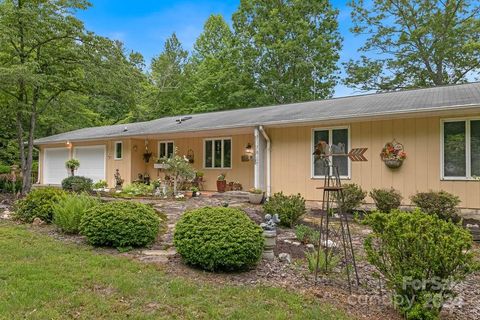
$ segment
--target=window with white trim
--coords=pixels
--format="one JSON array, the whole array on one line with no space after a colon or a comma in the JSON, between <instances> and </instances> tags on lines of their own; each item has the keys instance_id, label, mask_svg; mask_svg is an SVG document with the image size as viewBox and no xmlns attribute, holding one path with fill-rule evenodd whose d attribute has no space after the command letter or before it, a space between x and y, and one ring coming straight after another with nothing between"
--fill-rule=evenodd
<instances>
[{"instance_id":1,"label":"window with white trim","mask_svg":"<svg viewBox=\"0 0 480 320\"><path fill-rule=\"evenodd\" d=\"M158 154L158 158L164 158L166 157L171 158L173 157L175 153L175 149L174 142L172 141L163 141L159 142Z\"/></svg>"},{"instance_id":2,"label":"window with white trim","mask_svg":"<svg viewBox=\"0 0 480 320\"><path fill-rule=\"evenodd\" d=\"M123 142L119 141L118 141L114 143L114 160L121 160L123 157Z\"/></svg>"},{"instance_id":3,"label":"window with white trim","mask_svg":"<svg viewBox=\"0 0 480 320\"><path fill-rule=\"evenodd\" d=\"M317 129L313 130L312 147L312 154L315 150L315 146L321 141L326 142L330 147L333 154L344 154L348 153L350 141L349 136L349 127L343 127L341 128ZM329 161L334 165L338 166L339 174L342 178L350 178L350 160L345 156L336 156L334 155L329 157ZM324 177L325 173L325 162L312 155L312 173L312 177Z\"/></svg>"},{"instance_id":4,"label":"window with white trim","mask_svg":"<svg viewBox=\"0 0 480 320\"><path fill-rule=\"evenodd\" d=\"M471 179L480 176L480 119L467 119L465 120L448 120L442 121L442 172L443 178L450 179Z\"/></svg>"},{"instance_id":5,"label":"window with white trim","mask_svg":"<svg viewBox=\"0 0 480 320\"><path fill-rule=\"evenodd\" d=\"M230 138L223 138L219 139L204 139L204 168L231 168L232 154L232 142Z\"/></svg>"}]
</instances>

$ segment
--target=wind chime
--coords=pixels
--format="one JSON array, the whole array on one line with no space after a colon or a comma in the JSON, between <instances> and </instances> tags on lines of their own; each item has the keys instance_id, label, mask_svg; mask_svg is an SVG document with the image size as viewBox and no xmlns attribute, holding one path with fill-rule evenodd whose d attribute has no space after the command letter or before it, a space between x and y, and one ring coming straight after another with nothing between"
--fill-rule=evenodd
<instances>
[{"instance_id":1,"label":"wind chime","mask_svg":"<svg viewBox=\"0 0 480 320\"><path fill-rule=\"evenodd\" d=\"M319 231L320 235L317 247L317 252L315 274L315 282L317 284L321 250L323 250L324 256L324 272L328 272L329 261L333 256L333 250L337 249L338 243L341 243L344 260L344 266L346 271L348 284L350 292L352 280L351 269L353 269L356 285L359 286L359 279L348 219L344 204L345 201L338 168L330 159L330 157L347 157L352 161L367 161L364 154L368 148L356 148L351 150L348 154L344 153L333 153L331 147L324 141L320 141L315 147L314 154L316 161L322 161L324 168L324 183L323 187L316 188L323 190L322 213L320 219ZM332 224L332 220L337 216L338 224Z\"/></svg>"}]
</instances>

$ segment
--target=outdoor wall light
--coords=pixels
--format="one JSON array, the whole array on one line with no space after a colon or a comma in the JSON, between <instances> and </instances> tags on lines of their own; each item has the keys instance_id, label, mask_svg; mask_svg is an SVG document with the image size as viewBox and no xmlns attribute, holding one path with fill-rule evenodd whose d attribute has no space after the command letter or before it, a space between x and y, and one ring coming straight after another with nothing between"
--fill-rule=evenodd
<instances>
[{"instance_id":1,"label":"outdoor wall light","mask_svg":"<svg viewBox=\"0 0 480 320\"><path fill-rule=\"evenodd\" d=\"M251 143L248 143L245 148L244 153L244 155L242 157L242 161L248 161L252 160L254 155L254 151L252 146Z\"/></svg>"}]
</instances>

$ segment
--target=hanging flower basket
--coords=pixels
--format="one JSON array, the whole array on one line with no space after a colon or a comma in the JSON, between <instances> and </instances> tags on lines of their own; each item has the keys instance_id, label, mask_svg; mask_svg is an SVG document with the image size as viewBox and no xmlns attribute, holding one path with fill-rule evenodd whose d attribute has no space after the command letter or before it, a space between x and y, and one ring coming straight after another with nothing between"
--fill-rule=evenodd
<instances>
[{"instance_id":1,"label":"hanging flower basket","mask_svg":"<svg viewBox=\"0 0 480 320\"><path fill-rule=\"evenodd\" d=\"M397 169L401 167L407 155L404 150L404 146L400 143L398 143L395 139L391 142L386 143L380 155L381 158L384 162L387 167L391 169Z\"/></svg>"}]
</instances>

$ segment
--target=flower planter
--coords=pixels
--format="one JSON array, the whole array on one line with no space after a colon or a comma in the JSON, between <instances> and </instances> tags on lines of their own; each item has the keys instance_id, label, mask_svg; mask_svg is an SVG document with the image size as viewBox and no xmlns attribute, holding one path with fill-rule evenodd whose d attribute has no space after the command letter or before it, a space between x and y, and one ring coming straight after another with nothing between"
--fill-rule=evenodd
<instances>
[{"instance_id":1,"label":"flower planter","mask_svg":"<svg viewBox=\"0 0 480 320\"><path fill-rule=\"evenodd\" d=\"M221 193L225 192L226 190L227 184L226 180L224 180L218 181L218 179L216 183L217 185L217 191Z\"/></svg>"},{"instance_id":2,"label":"flower planter","mask_svg":"<svg viewBox=\"0 0 480 320\"><path fill-rule=\"evenodd\" d=\"M249 193L249 202L252 204L261 204L261 203L263 199L263 193L257 194L259 193Z\"/></svg>"},{"instance_id":3,"label":"flower planter","mask_svg":"<svg viewBox=\"0 0 480 320\"><path fill-rule=\"evenodd\" d=\"M391 169L396 169L401 167L403 163L403 160L397 159L388 159L384 160L384 162L387 167Z\"/></svg>"}]
</instances>

